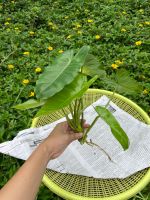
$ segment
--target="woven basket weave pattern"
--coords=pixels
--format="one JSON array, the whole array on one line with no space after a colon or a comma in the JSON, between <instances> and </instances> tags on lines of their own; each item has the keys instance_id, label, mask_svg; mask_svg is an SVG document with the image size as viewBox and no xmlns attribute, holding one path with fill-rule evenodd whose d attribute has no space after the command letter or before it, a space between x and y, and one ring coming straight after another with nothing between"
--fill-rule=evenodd
<instances>
[{"instance_id":1,"label":"woven basket weave pattern","mask_svg":"<svg viewBox=\"0 0 150 200\"><path fill-rule=\"evenodd\" d=\"M92 198L99 198L110 197L124 192L130 189L140 181L144 176L147 173L148 169L145 169L127 178L123 179L96 179L94 178L75 175L67 174L63 174L56 172L52 170L46 170L45 174L55 183L62 188L67 191L80 196ZM141 121L145 121L141 114L121 99L117 98L119 97L115 97L111 100L121 108L133 116ZM58 111L54 113L49 115L40 117L36 123L36 127L37 127L50 123L63 117L63 113L60 111ZM103 94L99 92L95 92L93 93L86 93L84 96L84 103L85 107L86 107L100 98ZM111 95L107 95L108 98Z\"/></svg>"}]
</instances>

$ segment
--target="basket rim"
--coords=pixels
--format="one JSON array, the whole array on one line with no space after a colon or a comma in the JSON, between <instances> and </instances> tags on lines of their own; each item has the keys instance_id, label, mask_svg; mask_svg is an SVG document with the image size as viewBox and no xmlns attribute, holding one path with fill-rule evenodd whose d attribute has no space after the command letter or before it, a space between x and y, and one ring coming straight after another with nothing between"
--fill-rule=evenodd
<instances>
[{"instance_id":1,"label":"basket rim","mask_svg":"<svg viewBox=\"0 0 150 200\"><path fill-rule=\"evenodd\" d=\"M113 196L101 198L97 198L87 197L80 196L67 191L60 187L51 180L49 179L47 175L44 174L42 181L51 191L62 197L66 199L73 200L96 200L94 199L101 200L116 200L127 199L133 196L144 188L150 181L150 167L149 169L142 179L134 186L130 189L124 192ZM132 107L136 109L142 116L147 124L150 124L150 119L146 112L135 103L127 98L119 94L118 95L116 92L114 96L122 100L128 104ZM98 89L89 89L88 88L87 93L101 93L105 95L110 95L113 93L110 91ZM33 118L31 127L35 127L39 117L35 118Z\"/></svg>"}]
</instances>

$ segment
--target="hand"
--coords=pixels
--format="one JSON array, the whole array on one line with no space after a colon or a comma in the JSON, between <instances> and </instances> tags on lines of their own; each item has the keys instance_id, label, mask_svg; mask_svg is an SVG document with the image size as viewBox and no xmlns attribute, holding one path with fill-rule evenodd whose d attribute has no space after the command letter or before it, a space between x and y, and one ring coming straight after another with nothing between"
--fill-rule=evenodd
<instances>
[{"instance_id":1,"label":"hand","mask_svg":"<svg viewBox=\"0 0 150 200\"><path fill-rule=\"evenodd\" d=\"M49 157L50 159L54 159L56 158L63 153L66 148L72 141L77 140L81 138L82 138L83 134L81 133L75 133L69 126L67 122L63 122L56 125L56 126L52 132L44 142L48 149L49 153ZM84 128L88 128L89 126L88 124L84 124Z\"/></svg>"}]
</instances>

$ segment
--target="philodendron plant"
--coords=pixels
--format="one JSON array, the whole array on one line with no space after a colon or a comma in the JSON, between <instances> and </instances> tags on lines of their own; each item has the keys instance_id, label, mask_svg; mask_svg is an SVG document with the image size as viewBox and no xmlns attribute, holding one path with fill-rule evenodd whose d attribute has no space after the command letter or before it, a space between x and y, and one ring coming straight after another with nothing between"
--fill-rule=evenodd
<instances>
[{"instance_id":1,"label":"philodendron plant","mask_svg":"<svg viewBox=\"0 0 150 200\"><path fill-rule=\"evenodd\" d=\"M107 108L110 101L105 106L96 106L95 111L97 112L97 116L91 124L88 129L84 130L83 125L83 115L84 107L82 97L87 90L97 79L101 79L106 85L110 86L113 90L113 94L120 91L128 94L140 92L141 88L137 82L132 78L130 77L128 72L123 69L119 69L115 71L110 75L107 75L106 71L100 66L99 62L96 57L89 53L90 47L88 46L84 46L75 54L74 50L69 50L60 55L55 59L53 63L46 67L44 72L40 75L36 83L35 91L37 99L31 99L21 104L14 106L14 108L22 110L38 107L41 107L37 113L36 117L49 114L53 112L61 109L63 112L70 127L76 132L83 132L83 136L80 140L80 144L88 143L86 144L95 145L92 141L87 141L87 135L92 126L94 125L98 118L102 118L110 127L111 131L114 136L125 150L129 147L129 141L128 137L115 118L112 114ZM68 107L71 116L70 118L66 112L65 107Z\"/></svg>"}]
</instances>

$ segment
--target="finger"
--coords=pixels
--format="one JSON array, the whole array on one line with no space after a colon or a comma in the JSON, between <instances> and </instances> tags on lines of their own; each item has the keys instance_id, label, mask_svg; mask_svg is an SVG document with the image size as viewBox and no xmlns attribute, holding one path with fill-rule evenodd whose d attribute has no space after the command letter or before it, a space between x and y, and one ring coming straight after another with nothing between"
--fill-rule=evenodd
<instances>
[{"instance_id":1,"label":"finger","mask_svg":"<svg viewBox=\"0 0 150 200\"><path fill-rule=\"evenodd\" d=\"M64 128L66 130L68 128L68 124L67 121L63 121L65 122L61 122L57 124L57 126L61 126L63 130Z\"/></svg>"},{"instance_id":2,"label":"finger","mask_svg":"<svg viewBox=\"0 0 150 200\"><path fill-rule=\"evenodd\" d=\"M88 124L87 124L85 119L83 119L82 122L83 126L86 125L90 125Z\"/></svg>"},{"instance_id":3,"label":"finger","mask_svg":"<svg viewBox=\"0 0 150 200\"><path fill-rule=\"evenodd\" d=\"M69 125L68 123L67 130L68 131L72 131L72 129Z\"/></svg>"},{"instance_id":4,"label":"finger","mask_svg":"<svg viewBox=\"0 0 150 200\"><path fill-rule=\"evenodd\" d=\"M83 127L86 128L87 128L91 125L84 123Z\"/></svg>"}]
</instances>

